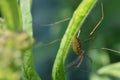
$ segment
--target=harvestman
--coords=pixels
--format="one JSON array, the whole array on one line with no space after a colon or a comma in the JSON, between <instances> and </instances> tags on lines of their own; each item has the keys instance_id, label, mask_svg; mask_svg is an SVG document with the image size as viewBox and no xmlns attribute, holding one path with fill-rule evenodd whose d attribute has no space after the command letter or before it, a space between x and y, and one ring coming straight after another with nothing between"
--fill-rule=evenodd
<instances>
[{"instance_id":1,"label":"harvestman","mask_svg":"<svg viewBox=\"0 0 120 80\"><path fill-rule=\"evenodd\" d=\"M71 43L73 48L73 51L78 55L80 56L76 59L76 60L72 62L68 65L66 66L69 67L73 65L77 63L75 62L78 62L79 60L79 62L76 67L78 68L78 66L79 68L83 60L84 56L84 51L85 50L81 49L81 44L79 39L80 31L80 29L77 34L73 39ZM87 35L87 39L83 41L85 41L92 39L90 38L94 33L99 26L102 22L104 18L103 5L101 2L101 8L102 16L98 23L97 24L94 28L90 33L88 37ZM41 25L42 26L50 26L64 22L70 20L70 18L66 18L66 19L61 20L51 24ZM106 50L111 51L116 53L120 53L120 52L112 49L106 48L99 48L100 49L102 50ZM53 41L52 41L47 44L46 45L46 46L56 42L60 40L61 39L57 39ZM97 48L93 48L95 49L99 49ZM91 59L87 56L90 60L91 60ZM37 44L37 46L38 46L38 45Z\"/></svg>"},{"instance_id":2,"label":"harvestman","mask_svg":"<svg viewBox=\"0 0 120 80\"><path fill-rule=\"evenodd\" d=\"M75 64L76 64L76 61L77 63L79 59L79 62L76 67L78 68L81 64L83 60L84 56L84 51L85 50L81 49L81 44L79 39L80 31L80 29L77 34L73 39L72 44L73 49L76 54L80 56L74 61L70 63L67 67L69 67ZM90 40L88 39L92 39L90 38L99 26L102 22L104 18L103 5L101 2L101 7L102 15L101 19L99 21L92 31L90 33L88 37L86 38L89 38L83 41L85 41ZM106 48L92 48L95 49L99 49L106 50L118 53L120 53L120 52L112 49ZM92 61L89 57L90 56L85 55L91 60Z\"/></svg>"}]
</instances>

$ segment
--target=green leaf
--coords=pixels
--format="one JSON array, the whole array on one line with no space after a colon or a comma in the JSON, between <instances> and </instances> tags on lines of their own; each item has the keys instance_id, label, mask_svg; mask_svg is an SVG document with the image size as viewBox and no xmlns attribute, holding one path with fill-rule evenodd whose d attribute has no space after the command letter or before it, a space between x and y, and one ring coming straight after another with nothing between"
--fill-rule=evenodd
<instances>
[{"instance_id":1,"label":"green leaf","mask_svg":"<svg viewBox=\"0 0 120 80\"><path fill-rule=\"evenodd\" d=\"M15 31L21 31L22 29L22 21L21 16L22 18L19 6L17 0L0 0L0 4L3 17L4 17L7 24L7 29L9 29Z\"/></svg>"},{"instance_id":2,"label":"green leaf","mask_svg":"<svg viewBox=\"0 0 120 80\"><path fill-rule=\"evenodd\" d=\"M23 69L24 74L26 79L29 80L41 80L37 73L36 72L34 68L34 62L32 53L32 49L30 49L24 52L24 56Z\"/></svg>"},{"instance_id":3,"label":"green leaf","mask_svg":"<svg viewBox=\"0 0 120 80\"><path fill-rule=\"evenodd\" d=\"M112 64L104 67L98 70L98 74L103 75L108 75L113 76L117 78L120 78L120 62L118 62L113 64Z\"/></svg>"},{"instance_id":4,"label":"green leaf","mask_svg":"<svg viewBox=\"0 0 120 80\"><path fill-rule=\"evenodd\" d=\"M23 70L25 76L27 80L41 80L37 73L36 72L34 67L34 63L32 51L32 47L31 49L25 51L24 54ZM29 0L20 0L20 5L22 13L23 25L23 30L28 33L32 38L33 34L32 31L33 33L32 28L32 21L31 10L30 12L31 8L31 2L33 1Z\"/></svg>"},{"instance_id":5,"label":"green leaf","mask_svg":"<svg viewBox=\"0 0 120 80\"><path fill-rule=\"evenodd\" d=\"M23 24L22 27L23 25L23 30L29 34L31 37L33 34L32 31L33 33L32 28L32 21L31 10L30 12L31 8L31 2L33 1L29 0L20 0L20 5L22 13Z\"/></svg>"},{"instance_id":6,"label":"green leaf","mask_svg":"<svg viewBox=\"0 0 120 80\"><path fill-rule=\"evenodd\" d=\"M97 0L83 0L82 2L75 11L71 20L65 33L62 39L59 50L58 51L54 64L53 68L52 75L53 80L63 80L67 79L65 77L64 68L64 64L66 57L68 51L71 43L72 39L75 35L82 25L85 19L95 4Z\"/></svg>"}]
</instances>

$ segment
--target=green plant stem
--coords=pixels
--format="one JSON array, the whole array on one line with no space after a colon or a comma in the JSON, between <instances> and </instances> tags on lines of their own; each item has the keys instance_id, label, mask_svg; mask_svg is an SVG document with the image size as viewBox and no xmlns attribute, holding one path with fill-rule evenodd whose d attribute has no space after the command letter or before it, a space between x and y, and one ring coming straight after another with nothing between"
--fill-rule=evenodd
<instances>
[{"instance_id":1,"label":"green plant stem","mask_svg":"<svg viewBox=\"0 0 120 80\"><path fill-rule=\"evenodd\" d=\"M64 71L64 64L66 57L68 51L72 40L73 38L77 32L81 27L85 19L95 4L97 0L83 0L82 2L75 11L71 20L65 33L63 37L61 42L60 47L57 54L53 67L52 76L53 80L64 80L66 79Z\"/></svg>"},{"instance_id":2,"label":"green plant stem","mask_svg":"<svg viewBox=\"0 0 120 80\"><path fill-rule=\"evenodd\" d=\"M36 72L34 66L34 61L32 52L32 48L29 49L24 52L23 70L24 74L24 75L27 80L41 80L37 73ZM22 13L22 18L23 16L22 20L23 18L23 31L27 32L32 38L33 36L32 25L32 21L31 10L30 12L31 8L31 4L32 0L20 0L20 5Z\"/></svg>"},{"instance_id":3,"label":"green plant stem","mask_svg":"<svg viewBox=\"0 0 120 80\"><path fill-rule=\"evenodd\" d=\"M23 57L24 57L23 66L23 70L26 80L41 80L37 73L36 72L34 68L34 62L33 58L32 49L30 49L24 52L25 53Z\"/></svg>"},{"instance_id":4,"label":"green plant stem","mask_svg":"<svg viewBox=\"0 0 120 80\"><path fill-rule=\"evenodd\" d=\"M20 8L18 4L17 0L0 0L0 6L2 14L2 15L4 18L7 25L7 29L14 31L22 31L22 17L21 19L22 16L21 15Z\"/></svg>"}]
</instances>

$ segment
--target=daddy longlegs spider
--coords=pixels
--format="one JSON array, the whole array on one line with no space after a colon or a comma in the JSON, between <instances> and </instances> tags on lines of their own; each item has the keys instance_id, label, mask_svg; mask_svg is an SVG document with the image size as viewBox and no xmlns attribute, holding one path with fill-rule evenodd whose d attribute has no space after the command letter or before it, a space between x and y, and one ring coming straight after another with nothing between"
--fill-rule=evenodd
<instances>
[{"instance_id":1,"label":"daddy longlegs spider","mask_svg":"<svg viewBox=\"0 0 120 80\"><path fill-rule=\"evenodd\" d=\"M80 29L77 34L73 39L72 43L73 51L78 55L80 56L74 61L70 64L69 63L68 67L74 65L79 59L79 62L76 67L78 68L81 64L83 60L84 56L84 51L81 47L81 43L79 39L80 33ZM102 17L101 18L97 24L90 33L87 37L88 39L83 40L86 41L90 39L92 38L90 38L99 26L102 22L104 18L103 5L101 2L101 7ZM87 57L92 61L88 56ZM108 50L107 48L106 50Z\"/></svg>"},{"instance_id":2,"label":"daddy longlegs spider","mask_svg":"<svg viewBox=\"0 0 120 80\"><path fill-rule=\"evenodd\" d=\"M68 65L67 66L68 68L73 65L77 63L75 62L78 62L79 60L79 62L76 67L77 68L79 68L82 62L85 55L84 52L86 52L82 49L80 40L79 39L80 33L80 29L77 34L73 39L72 43L73 51L79 56L76 60L72 62ZM101 8L102 16L98 23L96 25L87 37L88 38L83 41L85 42L89 40L92 39L91 37L99 26L102 22L104 18L104 14L103 5L101 2ZM106 48L91 48L93 49L97 49L106 50L117 53L120 53L120 52L112 49ZM90 59L90 60L92 64L92 61L90 57L86 55L87 58Z\"/></svg>"},{"instance_id":3,"label":"daddy longlegs spider","mask_svg":"<svg viewBox=\"0 0 120 80\"><path fill-rule=\"evenodd\" d=\"M76 68L80 67L81 64L85 55L84 52L84 51L81 47L81 43L79 39L80 33L80 29L77 34L73 39L71 43L73 48L73 51L79 56L76 60L72 62L68 65L67 66L68 68L73 65L77 63L75 62L78 62L79 60L79 62L76 67ZM104 18L104 14L103 5L101 2L101 12L102 16L98 23L96 25L87 37L84 41L85 42L93 38L91 38L91 37L97 29L102 22ZM50 26L61 23L65 21L71 20L69 19L71 18L67 18L62 20L61 20L51 24L41 25L44 26ZM106 48L94 48L92 49L97 49L106 50L117 53L120 53L120 52L112 49ZM45 45L46 46L50 45L60 40L61 39L57 39L53 41L52 41ZM91 57L90 59L89 56L86 55L86 57L88 57L92 63ZM37 46L38 48L38 45Z\"/></svg>"}]
</instances>

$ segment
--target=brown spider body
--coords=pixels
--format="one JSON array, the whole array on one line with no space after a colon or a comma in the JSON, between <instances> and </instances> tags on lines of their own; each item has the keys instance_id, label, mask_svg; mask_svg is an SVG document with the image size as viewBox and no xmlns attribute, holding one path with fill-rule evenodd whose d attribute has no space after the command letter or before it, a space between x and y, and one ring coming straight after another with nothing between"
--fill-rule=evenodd
<instances>
[{"instance_id":1,"label":"brown spider body","mask_svg":"<svg viewBox=\"0 0 120 80\"><path fill-rule=\"evenodd\" d=\"M76 37L74 37L72 43L73 51L78 55L79 55L83 54L83 50L81 49L81 45L80 40Z\"/></svg>"}]
</instances>

